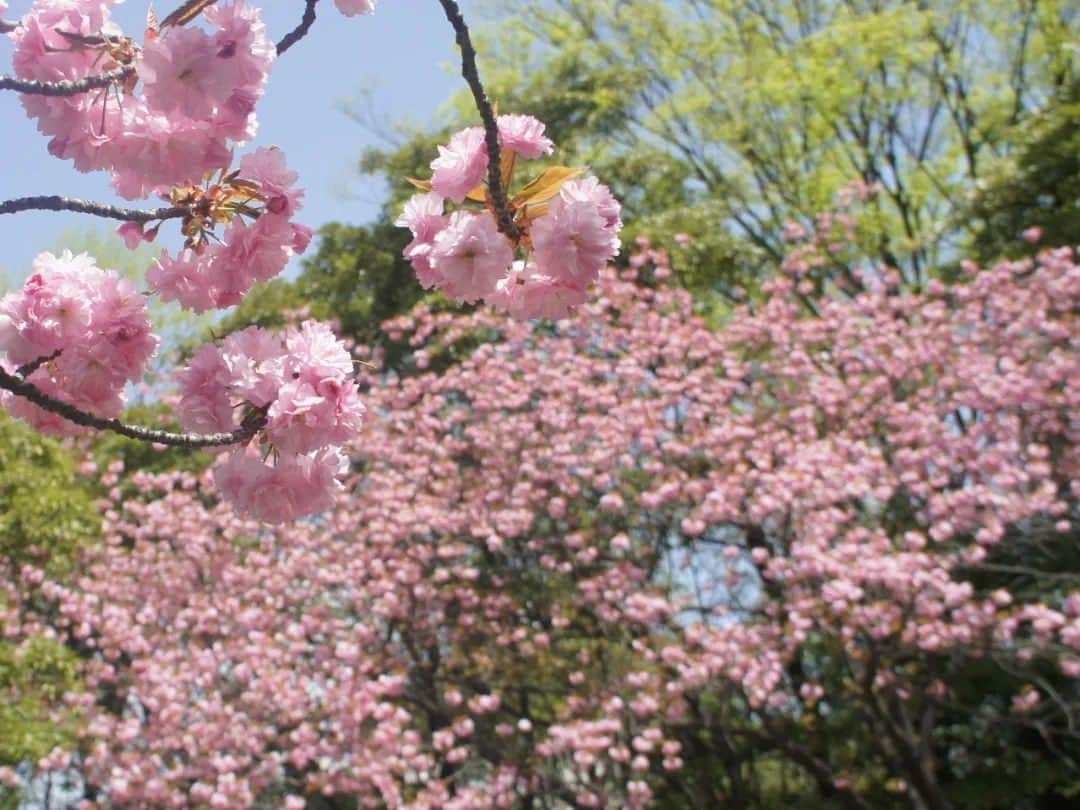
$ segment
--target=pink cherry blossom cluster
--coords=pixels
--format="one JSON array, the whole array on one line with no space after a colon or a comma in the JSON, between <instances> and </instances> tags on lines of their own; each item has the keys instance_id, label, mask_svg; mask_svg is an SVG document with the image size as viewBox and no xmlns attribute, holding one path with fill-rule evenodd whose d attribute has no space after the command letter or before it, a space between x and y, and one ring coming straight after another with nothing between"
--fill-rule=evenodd
<instances>
[{"instance_id":1,"label":"pink cherry blossom cluster","mask_svg":"<svg viewBox=\"0 0 1080 810\"><path fill-rule=\"evenodd\" d=\"M256 132L255 106L262 93L276 53L257 8L241 0L209 6L202 14L213 30L190 26L174 26L150 33L141 47L109 20L115 0L37 0L10 36L15 45L14 68L20 78L47 82L70 81L131 65L136 70L119 89L111 87L72 96L22 95L23 105L50 139L49 150L56 157L72 160L79 171L108 170L120 195L137 199L227 166L231 159L231 143L247 142Z\"/></svg>"},{"instance_id":2,"label":"pink cherry blossom cluster","mask_svg":"<svg viewBox=\"0 0 1080 810\"><path fill-rule=\"evenodd\" d=\"M235 451L217 468L215 479L221 492L243 513L274 524L329 508L338 485L337 476L348 468L338 448L352 439L361 427L364 408L353 380L352 358L327 325L308 321L289 329L282 338L255 326L226 337L220 347L208 343L197 351L187 368L178 373L181 395L176 411L184 429L202 432L223 432L237 430L246 419L265 418L261 436L262 452L254 445Z\"/></svg>"},{"instance_id":3,"label":"pink cherry blossom cluster","mask_svg":"<svg viewBox=\"0 0 1080 810\"><path fill-rule=\"evenodd\" d=\"M207 202L211 209L210 215L188 216L184 231L189 232L188 245L174 257L166 249L147 273L150 286L166 301L177 301L183 306L198 312L235 305L256 282L271 280L283 270L294 253L303 253L314 234L309 227L293 222L292 218L301 206L302 191L293 187L298 175L287 168L284 154L276 148L260 148L242 158L236 173L223 176L222 181L205 190L173 191L170 199L187 203L201 213L200 203ZM130 246L155 233L145 234L139 224L128 223L120 228ZM213 241L207 238L213 226L222 219L229 221L220 239ZM181 197L185 193L193 198L189 200Z\"/></svg>"},{"instance_id":4,"label":"pink cherry blossom cluster","mask_svg":"<svg viewBox=\"0 0 1080 810\"><path fill-rule=\"evenodd\" d=\"M586 300L586 290L620 248L620 206L607 188L591 176L577 180L573 171L558 167L548 170L510 200L510 209L523 235L515 242L500 231L484 186L489 160L483 128L471 127L454 134L431 165L430 191L411 197L397 225L410 228L414 238L404 251L423 287L438 287L454 300L488 302L518 318L561 318ZM512 171L518 158L537 159L552 153L553 147L542 122L527 115L502 115L497 120L503 161ZM473 204L446 214L446 201ZM525 257L515 260L519 248Z\"/></svg>"},{"instance_id":5,"label":"pink cherry blossom cluster","mask_svg":"<svg viewBox=\"0 0 1080 810\"><path fill-rule=\"evenodd\" d=\"M293 221L303 196L280 150L260 148L246 155L232 171L233 148L255 136L255 109L277 52L255 5L241 0L178 9L160 24L151 11L143 44L125 35L110 18L117 0L37 0L9 33L14 46L14 72L18 80L63 86L112 73L112 82L83 92L23 93L22 103L50 141L51 154L74 162L79 171L107 170L119 194L131 198L157 194L181 217L184 246L175 256L166 249L148 271L149 286L162 298L198 312L235 305L255 283L273 278L311 241L313 230ZM250 427L243 418L258 420L263 454L250 444L230 457L217 470L222 491L245 512L275 523L327 508L345 463L338 447L357 431L362 413L348 354L323 325L303 324L279 338L251 330L226 341L224 350L204 346L181 376L187 387L181 401L181 423L193 431L221 432ZM95 267L89 258L43 255L23 291L4 300L2 335L5 369L21 375L43 392L96 416L119 416L127 383L138 381L158 341L150 333L144 300L129 283ZM72 433L75 427L22 399L4 393L7 409L50 432ZM160 225L149 228L140 218L118 229L130 248L156 238ZM347 16L373 12L374 2L337 2Z\"/></svg>"},{"instance_id":6,"label":"pink cherry blossom cluster","mask_svg":"<svg viewBox=\"0 0 1080 810\"><path fill-rule=\"evenodd\" d=\"M105 72L133 68L117 85L71 96L22 95L23 106L50 140L49 151L56 157L72 160L79 171L108 170L118 194L137 199L228 166L233 146L250 140L257 130L255 111L277 53L256 6L242 0L207 5L200 16L210 25L209 31L192 24L149 29L141 46L111 20L111 10L121 0L37 0L9 35L15 47L14 68L18 78L44 82L74 81ZM348 16L373 12L374 0L337 0L338 9Z\"/></svg>"},{"instance_id":7,"label":"pink cherry blossom cluster","mask_svg":"<svg viewBox=\"0 0 1080 810\"><path fill-rule=\"evenodd\" d=\"M110 417L118 415L123 409L125 384L141 379L146 363L155 351L159 340L152 334L145 301L129 281L98 267L90 256L64 252L59 256L44 252L34 261L34 271L21 289L0 299L0 345L5 369L10 373L21 367L40 364L26 379L42 391L94 415ZM73 433L76 426L43 410L21 398L5 393L0 401L13 414L25 419L41 431L61 435Z\"/></svg>"}]
</instances>

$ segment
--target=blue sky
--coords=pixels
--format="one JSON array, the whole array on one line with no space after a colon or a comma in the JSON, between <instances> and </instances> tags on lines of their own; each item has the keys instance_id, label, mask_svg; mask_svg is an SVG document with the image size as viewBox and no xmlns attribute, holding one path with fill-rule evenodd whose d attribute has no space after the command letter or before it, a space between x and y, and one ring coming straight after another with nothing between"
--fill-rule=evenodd
<instances>
[{"instance_id":1,"label":"blue sky","mask_svg":"<svg viewBox=\"0 0 1080 810\"><path fill-rule=\"evenodd\" d=\"M381 145L380 136L350 119L340 107L365 88L378 119L386 123L405 118L423 125L437 120L438 107L464 83L454 71L457 64L452 32L436 0L380 0L375 15L350 18L341 17L331 0L322 0L318 6L319 16L308 37L288 51L275 65L265 96L258 109L261 130L253 145L277 145L285 151L291 166L299 172L307 195L301 221L314 227L330 221L364 223L374 217L382 190L359 182L353 166L366 145ZM0 171L0 200L36 194L57 194L121 203L110 191L106 174L81 175L46 152L46 139L37 133L14 93L0 94L0 148L4 157ZM61 235L72 229L100 229L105 221L72 213L32 212L0 216L0 268L16 281L27 274L32 259L40 250L62 248ZM276 0L258 3L274 40L296 26L303 8L302 0ZM129 34L143 30L149 0L126 0L114 16ZM0 73L10 73L11 44L0 36ZM30 8L30 0L9 0L8 20ZM159 18L168 13L180 0L156 0ZM467 20L476 17L476 3L462 2Z\"/></svg>"}]
</instances>

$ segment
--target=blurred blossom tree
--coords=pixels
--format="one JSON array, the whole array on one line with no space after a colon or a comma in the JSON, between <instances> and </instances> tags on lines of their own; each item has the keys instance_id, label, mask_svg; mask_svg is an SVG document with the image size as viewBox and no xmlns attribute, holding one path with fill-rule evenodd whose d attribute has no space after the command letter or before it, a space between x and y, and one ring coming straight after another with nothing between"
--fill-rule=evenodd
<instances>
[{"instance_id":1,"label":"blurred blossom tree","mask_svg":"<svg viewBox=\"0 0 1080 810\"><path fill-rule=\"evenodd\" d=\"M673 274L665 251L643 244L623 271L608 270L580 319L528 324L482 309L467 315L420 307L385 324L390 339L410 345L409 375L384 374L375 351L360 349L360 380L373 413L354 447L351 486L320 519L267 529L220 503L200 475L131 473L136 498L117 488L104 525L108 542L92 549L74 582L43 577L39 592L60 607L46 622L17 588L7 596L27 616L18 633L44 624L97 651L83 672L90 689L111 698L87 709L82 770L99 807L672 807L1037 808L1070 801L1080 787L1072 716L1080 696L1080 570L1076 548L1080 268L1068 249L1045 250L1033 261L964 266L962 279L912 295L842 235L858 203L794 241L783 272L721 332L694 315L692 297L664 282ZM846 298L817 296L814 279L824 255L862 284ZM68 760L61 749L40 765L61 768Z\"/></svg>"}]
</instances>

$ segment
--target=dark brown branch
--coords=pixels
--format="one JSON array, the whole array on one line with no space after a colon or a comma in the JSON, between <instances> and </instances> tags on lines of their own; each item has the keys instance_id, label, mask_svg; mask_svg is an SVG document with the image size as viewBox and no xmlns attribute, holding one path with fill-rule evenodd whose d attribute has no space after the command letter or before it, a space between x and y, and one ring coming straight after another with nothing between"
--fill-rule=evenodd
<instances>
[{"instance_id":1,"label":"dark brown branch","mask_svg":"<svg viewBox=\"0 0 1080 810\"><path fill-rule=\"evenodd\" d=\"M0 34L4 34L12 32L17 28L18 24L16 21L0 19Z\"/></svg>"},{"instance_id":2,"label":"dark brown branch","mask_svg":"<svg viewBox=\"0 0 1080 810\"><path fill-rule=\"evenodd\" d=\"M0 202L0 214L9 214L29 210L68 211L91 214L96 216L124 221L145 223L156 220L161 220L184 217L186 209L178 207L166 207L146 210L126 208L74 198L68 198L56 195L41 195L43 196L24 197Z\"/></svg>"},{"instance_id":3,"label":"dark brown branch","mask_svg":"<svg viewBox=\"0 0 1080 810\"><path fill-rule=\"evenodd\" d=\"M306 6L301 21L297 27L284 36L276 45L276 51L279 56L299 41L306 35L316 19L316 4L319 0L306 0Z\"/></svg>"},{"instance_id":4,"label":"dark brown branch","mask_svg":"<svg viewBox=\"0 0 1080 810\"><path fill-rule=\"evenodd\" d=\"M523 235L510 214L506 191L502 184L500 148L497 123L494 111L481 82L476 62L476 52L471 40L468 28L455 0L439 0L450 23L454 29L462 60L461 72L472 93L475 105L482 118L489 161L488 168L488 190L495 209L498 228L510 239L516 241Z\"/></svg>"},{"instance_id":5,"label":"dark brown branch","mask_svg":"<svg viewBox=\"0 0 1080 810\"><path fill-rule=\"evenodd\" d=\"M106 87L121 82L136 71L134 65L126 65L105 73L88 76L81 79L55 82L50 82L20 79L12 76L0 76L0 90L12 90L23 93L48 96L71 96Z\"/></svg>"},{"instance_id":6,"label":"dark brown branch","mask_svg":"<svg viewBox=\"0 0 1080 810\"><path fill-rule=\"evenodd\" d=\"M31 383L0 368L0 388L22 397L41 408L82 426L115 433L136 440L176 447L193 448L217 447L245 443L255 435L265 424L265 416L253 420L233 432L213 434L181 434L125 424L118 420L99 417L89 414L70 404L47 395Z\"/></svg>"}]
</instances>

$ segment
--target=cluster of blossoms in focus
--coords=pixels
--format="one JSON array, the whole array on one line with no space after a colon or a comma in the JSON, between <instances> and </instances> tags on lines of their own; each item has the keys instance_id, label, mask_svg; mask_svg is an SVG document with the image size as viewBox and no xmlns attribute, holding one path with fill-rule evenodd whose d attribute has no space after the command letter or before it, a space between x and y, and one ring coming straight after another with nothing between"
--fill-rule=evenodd
<instances>
[{"instance_id":1,"label":"cluster of blossoms in focus","mask_svg":"<svg viewBox=\"0 0 1080 810\"><path fill-rule=\"evenodd\" d=\"M21 95L23 106L49 140L49 152L58 158L71 160L79 171L109 170L116 192L129 199L142 198L228 167L234 146L252 140L257 130L255 111L277 54L257 7L242 0L208 5L200 15L211 27L207 31L184 19L158 26L152 16L142 45L123 32L109 17L120 0L38 0L9 35L14 45L13 68L19 79L53 83L78 80L106 72L133 68L118 85L73 95ZM349 16L372 12L372 0L336 0L339 10Z\"/></svg>"},{"instance_id":2,"label":"cluster of blossoms in focus","mask_svg":"<svg viewBox=\"0 0 1080 810\"><path fill-rule=\"evenodd\" d=\"M454 134L432 163L431 181L413 181L425 192L411 197L396 224L410 228L414 238L404 251L423 287L440 289L455 300L469 302L483 300L519 318L543 317L556 319L567 316L571 308L585 302L587 289L620 248L620 206L608 189L592 176L579 177L583 171L557 166L546 170L510 197L508 207L522 235L514 241L498 229L494 204L484 183L490 163L483 128L470 127ZM518 158L537 159L553 153L553 144L544 134L545 124L528 115L504 115L497 118L503 178L512 178ZM447 202L464 206L447 213Z\"/></svg>"},{"instance_id":3,"label":"cluster of blossoms in focus","mask_svg":"<svg viewBox=\"0 0 1080 810\"><path fill-rule=\"evenodd\" d=\"M65 252L59 256L44 252L35 259L34 272L21 289L0 299L0 363L8 373L37 364L37 368L25 377L43 392L61 398L85 411L103 416L117 416L123 410L125 384L141 379L146 362L153 356L159 340L152 334L145 301L129 281L98 267L91 257ZM7 410L45 432L63 435L75 432L75 425L7 392L1 392L0 401Z\"/></svg>"},{"instance_id":4,"label":"cluster of blossoms in focus","mask_svg":"<svg viewBox=\"0 0 1080 810\"><path fill-rule=\"evenodd\" d=\"M42 133L51 138L48 149L55 157L72 160L79 171L108 170L117 193L129 199L145 197L223 168L231 162L233 145L250 140L256 133L255 105L263 92L276 53L257 8L242 1L210 6L202 14L213 30L177 25L149 29L141 47L109 18L115 0L37 1L9 35L15 47L13 65L18 78L47 82L69 81L127 67L135 68L120 85L70 96L22 95L22 103Z\"/></svg>"},{"instance_id":5,"label":"cluster of blossoms in focus","mask_svg":"<svg viewBox=\"0 0 1080 810\"><path fill-rule=\"evenodd\" d=\"M192 212L185 218L184 229L187 240L184 248L175 258L165 249L148 273L150 285L166 301L176 300L183 306L198 312L237 304L255 282L271 280L283 270L294 253L303 253L314 234L309 227L292 222L292 216L299 208L303 192L293 187L298 175L288 169L281 150L260 148L242 159L236 173L220 173L217 182L207 182L203 187L189 186L174 188L169 196L172 203L186 206ZM147 236L137 223L128 223L120 228L131 246ZM228 224L220 241L210 241L213 226L223 222Z\"/></svg>"},{"instance_id":6,"label":"cluster of blossoms in focus","mask_svg":"<svg viewBox=\"0 0 1080 810\"><path fill-rule=\"evenodd\" d=\"M49 140L49 152L83 171L107 171L118 194L129 199L158 197L168 206L126 222L117 230L130 249L156 239L165 220L179 220L183 247L163 250L146 275L151 292L196 313L236 305L256 282L269 281L310 244L312 229L293 221L304 196L280 149L264 147L238 157L236 151L256 135L255 109L278 53L256 6L244 1L182 5L159 22L151 11L142 43L125 34L110 17L119 0L37 0L8 33L14 47L13 67L17 80L55 85L92 80L85 92L23 93L21 103ZM518 318L561 318L586 300L586 290L620 248L620 207L607 188L580 169L553 165L516 189L512 186L517 163L549 156L554 148L542 122L523 114L497 117L502 183L509 197L498 205L486 183L490 159L484 128L473 126L455 134L432 163L431 181L413 181L424 190L409 201L400 222L415 236L405 252L424 287L438 287L457 301L486 301ZM196 351L189 367L180 371L179 421L186 430L224 435L241 445L217 468L216 483L241 512L274 523L328 508L346 466L338 449L357 433L362 413L349 354L326 327L309 322L278 336L253 328ZM93 416L118 416L123 410L125 384L138 382L157 344L135 285L97 268L89 258L43 254L38 271L20 293L5 299L0 341L6 368L48 395ZM79 429L25 400L5 394L8 409L48 432L71 435ZM374 11L372 0L335 0L347 17ZM203 445L218 443L220 437L193 437Z\"/></svg>"},{"instance_id":7,"label":"cluster of blossoms in focus","mask_svg":"<svg viewBox=\"0 0 1080 810\"><path fill-rule=\"evenodd\" d=\"M19 78L48 82L72 80L127 66L135 69L121 86L70 96L23 95L24 106L50 140L50 153L73 160L79 171L108 170L117 192L129 199L157 195L184 212L185 247L175 258L166 249L149 273L150 284L163 298L198 312L235 305L256 281L270 280L282 271L291 256L307 248L313 231L291 221L302 196L280 150L260 149L242 159L236 172L229 172L235 147L256 135L255 108L277 53L256 8L239 0L232 4L213 5L204 11L210 31L191 25L151 25L144 45L138 46L109 20L110 2L36 3L11 34L15 47L14 67ZM121 226L120 232L130 247L155 238L159 230L133 222Z\"/></svg>"},{"instance_id":8,"label":"cluster of blossoms in focus","mask_svg":"<svg viewBox=\"0 0 1080 810\"><path fill-rule=\"evenodd\" d=\"M336 447L349 441L360 429L364 410L354 382L351 356L327 325L310 321L288 329L283 338L255 326L228 336L219 347L208 343L197 352L187 369L179 374L182 394L177 409L182 426L193 431L234 431L248 419L265 419L265 428L261 433L265 453L255 442L233 452L216 471L216 484L241 512L275 523L329 508L338 485L336 476L345 470L345 460Z\"/></svg>"},{"instance_id":9,"label":"cluster of blossoms in focus","mask_svg":"<svg viewBox=\"0 0 1080 810\"><path fill-rule=\"evenodd\" d=\"M276 277L311 241L313 230L293 221L303 196L281 150L262 147L241 157L233 170L236 148L256 136L255 108L278 52L255 6L245 1L182 6L159 23L151 11L142 44L125 34L110 17L119 0L37 0L11 31L14 75L20 80L54 85L114 73L113 83L73 94L23 93L21 103L49 140L50 154L73 162L77 171L108 171L118 194L129 199L157 196L168 203L180 221L184 244L175 256L166 248L148 271L148 286L161 298L197 312L236 305L255 283ZM362 413L348 352L324 324L305 323L281 337L251 329L197 351L189 368L180 371L179 419L187 431L238 432L254 436L218 466L219 489L243 512L274 523L327 508L345 464L338 448L358 431ZM98 418L121 415L126 384L138 382L157 347L144 299L132 283L97 267L91 257L42 254L24 288L0 301L0 350L4 371L27 380L45 394ZM3 392L3 406L44 432L71 436L79 427L19 397ZM118 229L130 249L156 238L162 225L132 220ZM375 2L336 0L337 8L348 17L372 12Z\"/></svg>"}]
</instances>

